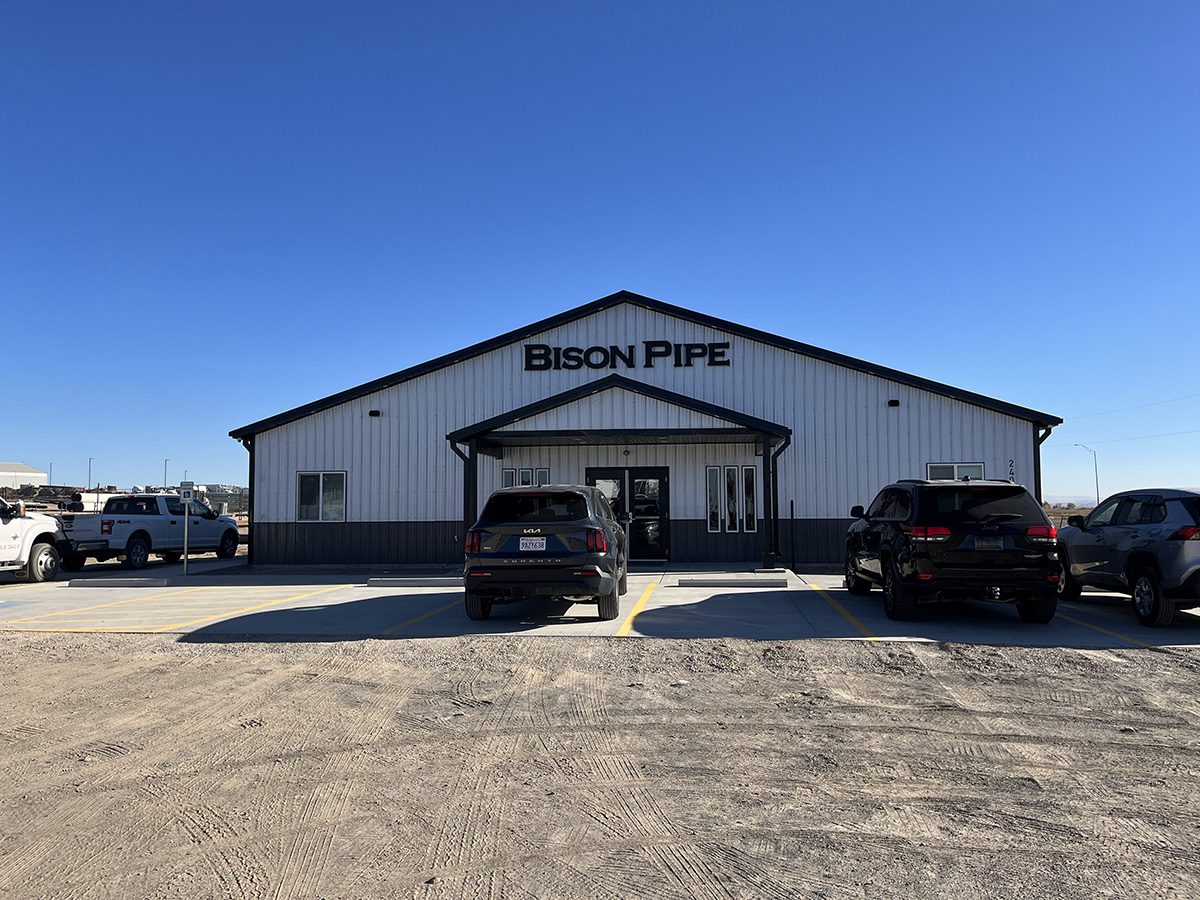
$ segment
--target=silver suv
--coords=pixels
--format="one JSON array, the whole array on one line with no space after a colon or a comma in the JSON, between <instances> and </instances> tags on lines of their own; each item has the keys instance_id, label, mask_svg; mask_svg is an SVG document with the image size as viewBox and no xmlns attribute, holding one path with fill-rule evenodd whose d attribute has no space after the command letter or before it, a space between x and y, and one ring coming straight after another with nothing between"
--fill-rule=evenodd
<instances>
[{"instance_id":1,"label":"silver suv","mask_svg":"<svg viewBox=\"0 0 1200 900\"><path fill-rule=\"evenodd\" d=\"M1076 599L1084 585L1131 594L1137 619L1150 627L1170 624L1176 609L1200 606L1200 493L1170 489L1150 489L1121 492L1105 500L1085 518L1073 515L1058 533L1058 553L1063 569L1059 582L1060 599Z\"/></svg>"}]
</instances>

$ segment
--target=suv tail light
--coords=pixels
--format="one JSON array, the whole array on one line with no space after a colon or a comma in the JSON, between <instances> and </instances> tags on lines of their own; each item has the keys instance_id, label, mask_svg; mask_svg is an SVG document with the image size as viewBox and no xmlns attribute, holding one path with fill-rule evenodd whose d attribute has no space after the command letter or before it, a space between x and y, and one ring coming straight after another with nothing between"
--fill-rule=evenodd
<instances>
[{"instance_id":1,"label":"suv tail light","mask_svg":"<svg viewBox=\"0 0 1200 900\"><path fill-rule=\"evenodd\" d=\"M909 534L914 541L926 541L939 542L948 540L951 535L950 529L942 526L906 525L902 527L905 533Z\"/></svg>"},{"instance_id":2,"label":"suv tail light","mask_svg":"<svg viewBox=\"0 0 1200 900\"><path fill-rule=\"evenodd\" d=\"M1170 536L1169 540L1200 540L1200 526L1185 526L1180 528Z\"/></svg>"},{"instance_id":3,"label":"suv tail light","mask_svg":"<svg viewBox=\"0 0 1200 900\"><path fill-rule=\"evenodd\" d=\"M482 536L481 532L474 530L469 530L466 535L464 543L464 554L476 554L481 552Z\"/></svg>"},{"instance_id":4,"label":"suv tail light","mask_svg":"<svg viewBox=\"0 0 1200 900\"><path fill-rule=\"evenodd\" d=\"M114 520L101 520L101 535L111 535L113 531Z\"/></svg>"},{"instance_id":5,"label":"suv tail light","mask_svg":"<svg viewBox=\"0 0 1200 900\"><path fill-rule=\"evenodd\" d=\"M589 530L587 533L587 552L602 553L607 553L607 539L604 532L600 530Z\"/></svg>"},{"instance_id":6,"label":"suv tail light","mask_svg":"<svg viewBox=\"0 0 1200 900\"><path fill-rule=\"evenodd\" d=\"M1047 525L1029 526L1026 531L1026 536L1031 542L1044 544L1053 543L1056 539L1057 531L1054 526Z\"/></svg>"}]
</instances>

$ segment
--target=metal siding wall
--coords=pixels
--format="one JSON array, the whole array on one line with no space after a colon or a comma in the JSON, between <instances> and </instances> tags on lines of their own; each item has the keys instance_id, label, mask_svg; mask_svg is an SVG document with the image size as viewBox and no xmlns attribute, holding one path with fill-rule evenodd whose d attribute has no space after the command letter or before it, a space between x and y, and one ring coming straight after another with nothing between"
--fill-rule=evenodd
<instances>
[{"instance_id":1,"label":"metal siding wall","mask_svg":"<svg viewBox=\"0 0 1200 900\"><path fill-rule=\"evenodd\" d=\"M508 430L644 428L710 428L733 427L729 421L678 407L664 401L617 388L613 388L598 394L575 401L562 407L521 420L500 430Z\"/></svg>"},{"instance_id":2,"label":"metal siding wall","mask_svg":"<svg viewBox=\"0 0 1200 900\"><path fill-rule=\"evenodd\" d=\"M881 484L900 477L923 477L928 461L984 461L988 477L1007 477L1009 458L1015 461L1017 480L1033 487L1033 446L1028 422L633 306L622 305L536 336L527 342L583 346L635 343L641 356L641 340L730 341L730 367L652 368L617 369L621 374L792 427L795 441L779 460L780 514L794 499L799 518L841 518L854 503L867 503ZM521 344L515 344L258 435L257 512L260 522L295 520L297 470L345 469L348 473L348 517L353 521L452 521L461 515L462 462L449 450L446 433L611 373L611 369L524 373ZM700 451L679 448L684 455L672 473L703 467ZM673 483L673 503L695 502L685 490ZM367 418L368 409L381 409L380 418ZM892 398L901 400L900 408L886 407Z\"/></svg>"}]
</instances>

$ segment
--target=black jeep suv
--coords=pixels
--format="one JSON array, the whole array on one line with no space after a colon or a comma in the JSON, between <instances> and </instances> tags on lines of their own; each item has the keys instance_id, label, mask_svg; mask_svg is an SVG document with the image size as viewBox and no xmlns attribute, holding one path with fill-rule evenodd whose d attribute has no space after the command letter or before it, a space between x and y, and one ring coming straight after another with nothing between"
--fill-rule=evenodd
<instances>
[{"instance_id":1,"label":"black jeep suv","mask_svg":"<svg viewBox=\"0 0 1200 900\"><path fill-rule=\"evenodd\" d=\"M493 493L465 540L464 584L466 613L472 619L488 619L494 603L505 603L531 596L561 597L597 603L600 619L612 620L619 615L619 596L627 591L627 536L604 494L595 487L576 485L546 485L505 488Z\"/></svg>"},{"instance_id":2,"label":"black jeep suv","mask_svg":"<svg viewBox=\"0 0 1200 900\"><path fill-rule=\"evenodd\" d=\"M964 597L1015 602L1021 620L1047 624L1056 612L1059 571L1055 530L1042 509L1023 486L1007 482L966 479L962 481L903 480L883 488L867 510L855 505L850 514L857 520L848 530L845 567L845 586L850 593L866 595L874 583L883 587L885 613L894 620L910 618L917 604Z\"/></svg>"}]
</instances>

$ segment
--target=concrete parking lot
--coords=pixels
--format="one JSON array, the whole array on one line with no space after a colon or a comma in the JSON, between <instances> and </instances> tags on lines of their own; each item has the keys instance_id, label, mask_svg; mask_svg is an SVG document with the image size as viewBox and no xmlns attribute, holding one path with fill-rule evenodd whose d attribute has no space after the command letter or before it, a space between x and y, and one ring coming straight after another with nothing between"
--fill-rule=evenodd
<instances>
[{"instance_id":1,"label":"concrete parking lot","mask_svg":"<svg viewBox=\"0 0 1200 900\"><path fill-rule=\"evenodd\" d=\"M1200 614L1182 611L1170 628L1146 629L1134 620L1127 597L1089 592L1077 602L1063 604L1050 625L1021 623L1011 605L967 601L928 608L913 622L893 623L884 616L879 592L863 598L847 594L836 575L788 575L786 586L759 586L747 572L708 572L745 586L687 586L700 572L665 569L632 573L618 620L599 621L594 604L533 600L496 607L492 619L475 623L464 616L459 585L434 586L402 577L385 585L368 585L364 574L351 571L248 571L244 565L199 561L186 581L179 566L145 570L138 576L163 579L147 587L126 587L121 569L105 568L74 581L40 585L0 584L0 630L179 634L187 640L345 640L529 634L551 636L681 638L909 640L1017 646L1100 647L1194 646L1200 643Z\"/></svg>"}]
</instances>

